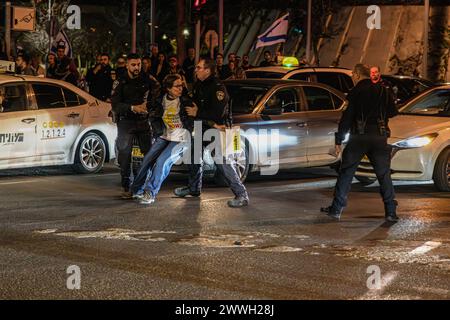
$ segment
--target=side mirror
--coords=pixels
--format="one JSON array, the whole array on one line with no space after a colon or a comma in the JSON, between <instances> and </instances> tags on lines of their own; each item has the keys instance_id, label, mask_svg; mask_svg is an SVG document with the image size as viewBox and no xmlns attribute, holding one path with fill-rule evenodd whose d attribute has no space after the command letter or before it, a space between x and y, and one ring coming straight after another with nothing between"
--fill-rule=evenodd
<instances>
[{"instance_id":1,"label":"side mirror","mask_svg":"<svg viewBox=\"0 0 450 320\"><path fill-rule=\"evenodd\" d=\"M281 107L269 107L266 105L264 110L263 110L262 114L267 115L281 115L283 111Z\"/></svg>"}]
</instances>

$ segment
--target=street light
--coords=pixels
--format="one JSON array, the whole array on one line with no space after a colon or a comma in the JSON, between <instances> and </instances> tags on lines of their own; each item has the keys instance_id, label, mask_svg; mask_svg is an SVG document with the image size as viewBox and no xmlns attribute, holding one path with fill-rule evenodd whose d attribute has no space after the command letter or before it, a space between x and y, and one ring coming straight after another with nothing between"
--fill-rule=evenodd
<instances>
[{"instance_id":1,"label":"street light","mask_svg":"<svg viewBox=\"0 0 450 320\"><path fill-rule=\"evenodd\" d=\"M188 35L189 37L189 33L190 34L188 29L185 28L183 31L183 35L187 37Z\"/></svg>"}]
</instances>

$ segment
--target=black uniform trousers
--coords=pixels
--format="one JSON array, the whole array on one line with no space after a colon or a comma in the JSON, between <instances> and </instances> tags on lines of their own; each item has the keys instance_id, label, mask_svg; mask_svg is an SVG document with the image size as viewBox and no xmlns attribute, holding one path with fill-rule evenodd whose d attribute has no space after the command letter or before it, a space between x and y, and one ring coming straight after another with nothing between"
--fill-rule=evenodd
<instances>
[{"instance_id":1,"label":"black uniform trousers","mask_svg":"<svg viewBox=\"0 0 450 320\"><path fill-rule=\"evenodd\" d=\"M152 141L152 136L150 126L148 120L134 120L120 119L117 125L118 129L117 147L118 149L118 160L121 172L121 183L122 187L128 190L130 186L131 164L131 159L133 143L133 139L136 137L142 153L146 154L150 149Z\"/></svg>"},{"instance_id":2,"label":"black uniform trousers","mask_svg":"<svg viewBox=\"0 0 450 320\"><path fill-rule=\"evenodd\" d=\"M347 206L347 195L350 190L352 181L357 168L364 155L367 155L373 167L380 185L380 192L384 202L386 213L395 211L396 206L394 189L391 178L390 161L391 163L391 146L387 144L387 138L377 133L356 135L351 135L348 144L343 151L340 172L336 183L332 208L338 211Z\"/></svg>"}]
</instances>

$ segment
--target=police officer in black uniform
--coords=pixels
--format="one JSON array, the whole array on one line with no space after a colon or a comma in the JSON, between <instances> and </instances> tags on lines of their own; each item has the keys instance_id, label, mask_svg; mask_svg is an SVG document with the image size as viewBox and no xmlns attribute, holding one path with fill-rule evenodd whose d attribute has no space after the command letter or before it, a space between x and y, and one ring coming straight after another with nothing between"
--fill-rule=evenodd
<instances>
[{"instance_id":1,"label":"police officer in black uniform","mask_svg":"<svg viewBox=\"0 0 450 320\"><path fill-rule=\"evenodd\" d=\"M122 198L127 199L131 198L132 194L129 190L130 185L131 165L131 158L133 143L133 138L137 137L141 151L144 155L150 150L152 138L151 131L148 119L148 112L151 101L151 82L141 72L141 58L136 54L132 53L127 56L127 75L114 81L111 100L112 102L112 109L117 120L118 132L117 144L118 154L118 160L121 170Z\"/></svg>"},{"instance_id":2,"label":"police officer in black uniform","mask_svg":"<svg viewBox=\"0 0 450 320\"><path fill-rule=\"evenodd\" d=\"M381 81L381 75L378 67L373 67L369 70L368 66L357 64L354 69L353 74L354 80L359 81L350 92L348 96L349 105L343 114L339 124L338 131L335 135L336 155L340 154L342 149L341 145L347 133L350 132L349 141L342 154L342 161L339 176L336 183L332 205L321 209L329 216L339 220L341 214L347 203L347 196L356 170L362 158L367 155L374 169L380 185L380 192L384 201L385 219L390 222L397 221L396 209L397 203L391 178L390 164L391 160L391 147L386 143L389 135L388 119L396 115L397 111L391 89L385 86Z\"/></svg>"},{"instance_id":3,"label":"police officer in black uniform","mask_svg":"<svg viewBox=\"0 0 450 320\"><path fill-rule=\"evenodd\" d=\"M193 96L194 106L186 108L188 115L196 117L196 121L201 120L203 131L213 128L224 131L226 127L231 127L232 114L228 104L229 96L224 85L216 76L216 66L214 60L207 58L201 58L196 67L196 76L198 80L194 85ZM236 197L228 202L229 207L238 207L247 206L249 201L247 192L245 187L240 180L235 167L224 160L223 164L216 163L216 167L223 176ZM201 158L203 153L194 151L194 156L190 169L190 174L188 186L180 187L174 190L175 195L179 197L184 197L188 195L195 196L200 196L202 185L202 162Z\"/></svg>"}]
</instances>

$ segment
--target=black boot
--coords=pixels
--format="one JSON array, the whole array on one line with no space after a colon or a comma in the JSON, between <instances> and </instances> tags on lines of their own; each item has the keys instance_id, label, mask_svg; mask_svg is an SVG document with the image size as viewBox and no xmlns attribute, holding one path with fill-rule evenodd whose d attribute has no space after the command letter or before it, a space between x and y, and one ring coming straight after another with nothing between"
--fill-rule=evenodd
<instances>
[{"instance_id":1,"label":"black boot","mask_svg":"<svg viewBox=\"0 0 450 320\"><path fill-rule=\"evenodd\" d=\"M323 207L319 210L322 212L325 212L327 216L331 217L337 220L340 220L340 217L343 210L343 208L339 209L337 209L332 206L327 206L329 207Z\"/></svg>"},{"instance_id":2,"label":"black boot","mask_svg":"<svg viewBox=\"0 0 450 320\"><path fill-rule=\"evenodd\" d=\"M396 222L400 219L399 218L396 213L396 207L398 206L398 202L395 200L391 203L386 203L384 204L385 212L385 220L389 222Z\"/></svg>"}]
</instances>

